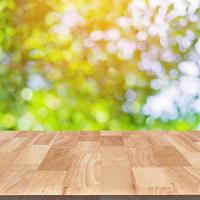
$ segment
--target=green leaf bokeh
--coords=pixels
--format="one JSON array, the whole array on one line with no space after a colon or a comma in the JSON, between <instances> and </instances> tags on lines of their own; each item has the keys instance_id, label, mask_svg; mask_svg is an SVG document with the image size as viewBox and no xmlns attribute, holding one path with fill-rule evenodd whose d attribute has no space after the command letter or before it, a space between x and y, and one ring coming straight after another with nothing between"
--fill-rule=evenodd
<instances>
[{"instance_id":1,"label":"green leaf bokeh","mask_svg":"<svg viewBox=\"0 0 200 200\"><path fill-rule=\"evenodd\" d=\"M198 75L191 76L189 71L185 74L178 67L182 61L191 60L200 68L196 47L200 33L200 5L191 3L183 0L185 7L185 12L178 14L171 19L169 14L177 9L175 0L167 5L161 3L151 7L152 0L139 1L135 0L40 0L0 0L0 130L7 130L194 130L199 128L200 119L199 114L200 106L190 107L199 103L200 88ZM181 79L186 78L197 81L197 87L194 92L188 94L191 98L182 104L177 100L173 100L170 108L162 95L157 101L159 103L147 111L145 110L152 97L156 98L165 91L169 93L171 85L176 85L177 92L183 100L187 95L181 88ZM155 69L163 66L161 71L148 70L150 66L139 68L142 57L148 56L152 49L158 50L154 63L146 63L146 65L155 65ZM156 24L157 16L164 11L164 16L160 28L163 32L156 33L151 25ZM134 19L135 13L140 13L142 18L149 16L149 25L140 26ZM163 59L161 53L168 50L177 57L171 60ZM195 35L189 45L183 38L185 34ZM160 79L163 83L157 89ZM195 87L188 85L189 90ZM195 61L191 55L198 58ZM163 30L166 26L167 31ZM145 19L142 23L146 23Z\"/></svg>"}]
</instances>

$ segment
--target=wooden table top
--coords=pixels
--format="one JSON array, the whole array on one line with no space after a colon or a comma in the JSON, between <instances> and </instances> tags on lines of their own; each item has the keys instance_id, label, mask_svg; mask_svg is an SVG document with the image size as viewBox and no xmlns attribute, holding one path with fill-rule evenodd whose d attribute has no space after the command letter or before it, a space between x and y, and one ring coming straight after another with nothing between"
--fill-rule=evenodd
<instances>
[{"instance_id":1,"label":"wooden table top","mask_svg":"<svg viewBox=\"0 0 200 200\"><path fill-rule=\"evenodd\" d=\"M5 132L0 132L0 195L106 195L110 194L119 195L153 195L200 194L200 132L115 132L101 131L99 132Z\"/></svg>"}]
</instances>

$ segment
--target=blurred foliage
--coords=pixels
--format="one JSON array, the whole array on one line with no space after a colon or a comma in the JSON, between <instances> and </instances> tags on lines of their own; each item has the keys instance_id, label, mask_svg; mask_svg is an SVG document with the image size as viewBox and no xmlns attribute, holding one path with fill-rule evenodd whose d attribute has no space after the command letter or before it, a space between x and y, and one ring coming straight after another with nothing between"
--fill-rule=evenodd
<instances>
[{"instance_id":1,"label":"blurred foliage","mask_svg":"<svg viewBox=\"0 0 200 200\"><path fill-rule=\"evenodd\" d=\"M111 130L132 130L136 129L159 130L193 130L199 127L200 120L198 110L175 102L176 115L172 117L166 117L164 111L157 116L145 111L145 106L151 97L159 94L173 82L179 80L182 75L177 65L186 58L194 49L200 35L199 16L199 7L193 10L193 14L198 17L198 20L188 18L182 14L173 18L167 22L170 28L166 35L146 34L148 27L144 28L134 24L134 20L128 25L128 19L132 19L130 8L138 0L49 0L0 0L0 130L98 130L102 129ZM158 71L139 68L141 57L151 50L156 47L159 53L169 48L172 53L178 57L171 61L162 60L160 55L155 55L156 60L160 63ZM196 35L190 46L182 51L176 41L170 48L162 44L162 37L166 37L170 41L177 37L185 34L189 29ZM162 3L151 10L150 6L151 0L140 1L144 4L140 4L135 13L142 11L144 16L151 12L150 23L154 23L155 17L159 12ZM165 85L157 89L151 85L153 80L164 80L168 78ZM175 9L174 1L167 6L166 15ZM198 98L200 88L192 97L188 104ZM187 9L191 6L187 2ZM180 21L184 26L179 26ZM164 70L160 70L160 64Z\"/></svg>"}]
</instances>

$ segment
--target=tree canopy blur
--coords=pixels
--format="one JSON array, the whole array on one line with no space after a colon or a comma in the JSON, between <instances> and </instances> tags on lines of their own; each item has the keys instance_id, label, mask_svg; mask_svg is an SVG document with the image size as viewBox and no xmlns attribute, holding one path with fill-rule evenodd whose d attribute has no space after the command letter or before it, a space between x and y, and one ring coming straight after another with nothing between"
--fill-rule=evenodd
<instances>
[{"instance_id":1,"label":"tree canopy blur","mask_svg":"<svg viewBox=\"0 0 200 200\"><path fill-rule=\"evenodd\" d=\"M194 0L72 0L0 0L0 130L98 130L102 129L109 130L132 130L136 129L159 130L192 130L200 128L200 12L200 0Z\"/></svg>"}]
</instances>

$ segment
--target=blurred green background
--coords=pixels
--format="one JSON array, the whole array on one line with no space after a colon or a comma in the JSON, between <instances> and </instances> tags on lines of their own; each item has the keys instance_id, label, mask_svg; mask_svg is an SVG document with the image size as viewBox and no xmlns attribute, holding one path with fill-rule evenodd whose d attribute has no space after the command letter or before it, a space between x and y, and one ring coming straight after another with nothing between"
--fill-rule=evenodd
<instances>
[{"instance_id":1,"label":"blurred green background","mask_svg":"<svg viewBox=\"0 0 200 200\"><path fill-rule=\"evenodd\" d=\"M200 128L200 38L200 0L194 0L95 0L0 0L0 130L7 130L139 130L194 130Z\"/></svg>"}]
</instances>

